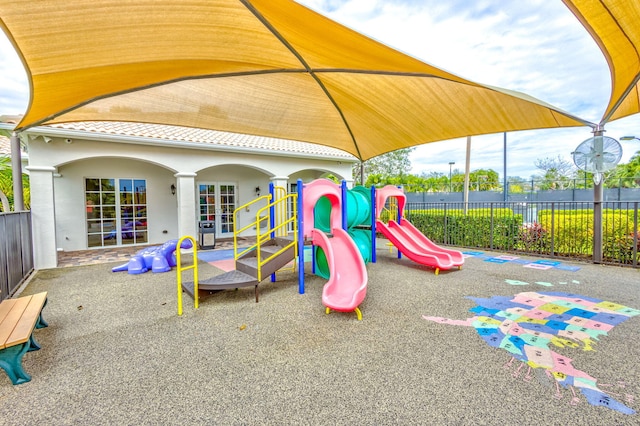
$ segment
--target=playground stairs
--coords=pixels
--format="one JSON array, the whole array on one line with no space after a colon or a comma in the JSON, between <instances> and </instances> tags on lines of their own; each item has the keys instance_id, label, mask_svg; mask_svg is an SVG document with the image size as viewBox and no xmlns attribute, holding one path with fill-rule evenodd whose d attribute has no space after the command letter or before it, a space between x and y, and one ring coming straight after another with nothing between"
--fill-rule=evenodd
<instances>
[{"instance_id":1,"label":"playground stairs","mask_svg":"<svg viewBox=\"0 0 640 426\"><path fill-rule=\"evenodd\" d=\"M295 259L295 246L291 245L293 239L286 237L276 237L259 246L260 254L260 261L262 264L261 268L258 267L258 249L250 251L246 253L236 260L236 268L237 270L257 279L263 279L279 270ZM282 251L286 246L290 246L283 251Z\"/></svg>"},{"instance_id":2,"label":"playground stairs","mask_svg":"<svg viewBox=\"0 0 640 426\"><path fill-rule=\"evenodd\" d=\"M291 245L293 239L286 237L277 237L260 244L259 249L249 251L236 259L236 269L222 274L205 279L199 279L198 284L199 298L221 290L254 286L256 303L259 299L258 284L263 280L288 264L295 259L295 245ZM186 282L181 284L184 291L194 298L194 287L193 282ZM260 259L261 267L258 266L258 253L260 253Z\"/></svg>"},{"instance_id":3,"label":"playground stairs","mask_svg":"<svg viewBox=\"0 0 640 426\"><path fill-rule=\"evenodd\" d=\"M236 228L234 234L234 248L235 270L204 279L198 278L197 253L194 249L194 261L193 265L183 267L178 256L178 315L182 314L181 290L189 294L194 300L194 307L198 308L198 300L217 291L254 286L256 303L258 300L258 285L269 276L275 281L275 273L291 263L295 266L294 260L297 253L297 194L287 194L286 189L270 185L269 194L255 199L246 204L236 208L233 214L233 224L241 223L239 214L251 211L255 211L255 220L249 222L244 227ZM255 230L255 243L244 249L238 249L239 235ZM198 294L195 298L194 282L182 282L182 270L193 269L193 274L197 283Z\"/></svg>"}]
</instances>

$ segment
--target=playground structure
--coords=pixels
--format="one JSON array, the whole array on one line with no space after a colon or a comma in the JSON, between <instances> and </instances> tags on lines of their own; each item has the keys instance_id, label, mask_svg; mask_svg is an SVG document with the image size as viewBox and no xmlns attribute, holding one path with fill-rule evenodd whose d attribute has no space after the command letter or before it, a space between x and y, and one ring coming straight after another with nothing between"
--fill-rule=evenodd
<instances>
[{"instance_id":1,"label":"playground structure","mask_svg":"<svg viewBox=\"0 0 640 426\"><path fill-rule=\"evenodd\" d=\"M198 272L197 255L197 245L191 236L182 237L179 241L188 240L193 243L192 265L183 265L181 253L177 253L177 279L178 315L182 315L182 292L189 294L194 299L194 309L198 308L200 298L205 297L219 290L232 289L254 286L256 304L259 300L258 285L269 275L272 282L276 281L276 271L281 270L295 259L297 244L297 227L296 194L287 194L286 189L269 184L269 195L261 196L235 209L233 224L239 223L238 214L251 206L258 206L254 220L243 227L234 229L234 257L236 269L219 275L200 280ZM250 229L256 229L256 242L248 247L240 250L238 246L238 236ZM193 269L193 281L183 282L181 273ZM287 215L289 205L293 208ZM293 234L289 233L289 228L293 229Z\"/></svg>"},{"instance_id":2,"label":"playground structure","mask_svg":"<svg viewBox=\"0 0 640 426\"><path fill-rule=\"evenodd\" d=\"M307 184L298 181L299 229L298 241L299 245L299 292L304 294L304 242L310 242L314 245L313 270L328 280L323 288L322 301L328 314L332 310L343 312L356 312L358 320L363 319L359 307L366 295L368 277L363 255L348 231L349 227L359 225L362 219L366 220L370 214L366 209L361 218L356 215L348 216L347 191L345 182L340 186L326 179L319 179ZM371 244L367 244L362 251L371 250ZM358 202L351 205L356 208Z\"/></svg>"},{"instance_id":3,"label":"playground structure","mask_svg":"<svg viewBox=\"0 0 640 426\"><path fill-rule=\"evenodd\" d=\"M234 256L236 269L204 280L198 280L196 243L192 237L183 237L178 243L189 242L193 247L193 265L182 266L179 250L177 254L178 278L178 315L182 314L182 290L194 297L194 306L198 309L198 299L214 291L251 286L255 286L255 298L258 303L258 285L270 274L272 283L276 281L276 272L290 263L298 257L299 294L304 294L305 268L305 244L312 244L312 272L328 280L323 287L322 301L326 311L355 312L359 321L363 318L359 307L366 295L368 278L365 264L370 261L376 263L376 232L382 233L398 250L398 258L403 254L413 261L434 268L437 276L439 271L461 266L465 262L461 252L437 246L402 216L407 199L401 189L390 185L380 189L359 187L348 190L344 181L339 185L327 179L318 179L306 184L299 180L297 194L288 194L284 188L270 186L269 193L237 208L234 213L234 223L239 223L236 215L251 205L261 202L267 205L257 210L254 221L234 232ZM238 249L237 238L241 233L252 228L256 230L256 243L243 250ZM193 268L193 282L182 282L182 272ZM384 210L390 218L386 224L382 219ZM392 200L392 211L385 207Z\"/></svg>"}]
</instances>

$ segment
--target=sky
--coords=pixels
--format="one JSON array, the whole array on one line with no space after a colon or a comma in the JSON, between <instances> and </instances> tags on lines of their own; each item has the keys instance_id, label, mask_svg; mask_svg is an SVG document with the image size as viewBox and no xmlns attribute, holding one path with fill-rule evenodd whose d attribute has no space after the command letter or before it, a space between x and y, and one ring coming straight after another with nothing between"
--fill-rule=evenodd
<instances>
[{"instance_id":1,"label":"sky","mask_svg":"<svg viewBox=\"0 0 640 426\"><path fill-rule=\"evenodd\" d=\"M528 94L588 121L599 123L610 97L610 74L604 57L588 33L560 0L446 0L296 0L302 4L340 23L420 60L472 81L518 91ZM542 172L533 165L537 159L558 158L571 161L571 152L583 141L592 136L590 127L507 132L507 175L527 178ZM0 114L24 114L28 103L29 87L25 72L15 51L4 35L0 31ZM411 154L412 174L435 172L449 174L451 161L453 173L465 171L466 138L419 145ZM470 167L472 171L483 168L496 170L503 179L504 133L474 137L471 141ZM617 139L626 135L640 136L640 114L606 124L605 135ZM623 148L623 164L640 148L640 141L620 141Z\"/></svg>"}]
</instances>

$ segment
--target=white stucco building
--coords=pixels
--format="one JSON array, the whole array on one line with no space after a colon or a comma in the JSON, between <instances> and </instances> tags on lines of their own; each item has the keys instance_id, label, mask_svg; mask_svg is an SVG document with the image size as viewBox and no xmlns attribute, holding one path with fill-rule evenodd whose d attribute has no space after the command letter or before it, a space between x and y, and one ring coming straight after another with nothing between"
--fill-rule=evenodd
<instances>
[{"instance_id":1,"label":"white stucco building","mask_svg":"<svg viewBox=\"0 0 640 426\"><path fill-rule=\"evenodd\" d=\"M308 181L330 174L351 183L352 166L358 159L345 152L313 144L203 130L159 125L127 123L84 122L35 127L21 133L20 137L27 147L29 161L26 170L30 177L32 223L34 246L34 265L36 269L56 268L58 252L84 250L115 246L159 244L186 235L197 237L198 220L215 220L217 237L233 236L232 211L255 198L257 193L266 194L270 183L293 190L298 179ZM239 215L239 227L250 220L256 212L244 211Z\"/></svg>"}]
</instances>

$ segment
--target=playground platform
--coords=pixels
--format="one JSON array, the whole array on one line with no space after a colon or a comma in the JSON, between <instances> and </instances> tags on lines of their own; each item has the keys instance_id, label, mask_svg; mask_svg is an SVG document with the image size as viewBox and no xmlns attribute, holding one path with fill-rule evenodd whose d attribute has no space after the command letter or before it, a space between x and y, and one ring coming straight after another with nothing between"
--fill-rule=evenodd
<instances>
[{"instance_id":1,"label":"playground platform","mask_svg":"<svg viewBox=\"0 0 640 426\"><path fill-rule=\"evenodd\" d=\"M467 298L513 297L521 293L564 292L640 309L640 277L637 270L565 261L554 266L534 257L511 258L503 253L471 252L462 269L441 272L437 277L427 268L400 258L380 240L375 264L368 264L368 294L361 306L363 321L358 321L353 313L325 313L321 302L322 286L327 281L308 272L305 295L298 294L297 273L283 272L275 283L261 283L260 303L255 304L253 288L221 292L203 301L197 311L186 302L183 317L176 316L176 272L133 275L109 272L116 262L39 271L22 290L23 295L47 291L49 301L42 314L50 326L36 333L42 349L25 355L22 364L33 380L14 387L4 373L0 375L0 416L6 424L233 424L258 425L281 424L449 425L552 424L639 424L639 416L592 404L574 388L558 388L543 369L527 370L505 351L488 345L473 327L453 326L426 320L422 316L464 320L473 316L478 302ZM633 410L640 411L640 345L640 315L624 321L593 340L589 352L581 345L553 349L572 360L572 366L596 379L598 386ZM201 276L223 272L207 262L201 262Z\"/></svg>"}]
</instances>

